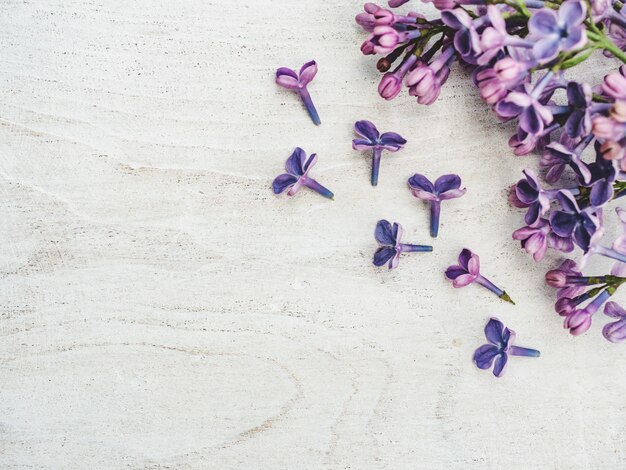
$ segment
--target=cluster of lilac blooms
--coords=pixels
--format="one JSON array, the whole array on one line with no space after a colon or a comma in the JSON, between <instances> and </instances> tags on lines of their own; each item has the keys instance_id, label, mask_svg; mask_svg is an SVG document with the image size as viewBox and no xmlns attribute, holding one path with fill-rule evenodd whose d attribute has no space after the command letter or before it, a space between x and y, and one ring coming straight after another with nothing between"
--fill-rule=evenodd
<instances>
[{"instance_id":1,"label":"cluster of lilac blooms","mask_svg":"<svg viewBox=\"0 0 626 470\"><path fill-rule=\"evenodd\" d=\"M509 355L539 357L539 351L513 346L515 334L498 320L491 318L485 328L485 336L490 343L476 349L473 360L479 369L489 369L495 361L493 372L497 378L503 374ZM430 233L433 238L438 237L441 201L462 197L467 191L461 187L461 178L454 174L442 175L433 182L424 175L416 173L407 180L408 187L413 196L423 201L430 206ZM329 199L334 199L334 194L308 174L317 161L316 153L308 156L302 148L297 147L287 160L285 166L286 173L279 174L272 183L272 190L276 195L284 193L293 197L302 187L306 187ZM383 151L396 152L402 149L407 142L403 137L394 132L380 133L372 122L365 120L355 122L354 131L359 136L352 141L353 150L372 152L371 186L377 186ZM389 269L397 268L401 253L433 251L433 246L402 243L403 228L400 224L382 219L377 222L374 234L378 247L374 254L373 264L379 267L387 265ZM514 303L505 291L499 288L480 273L479 256L464 248L458 258L459 264L449 267L444 273L456 289L474 283L483 286L507 302ZM319 116L306 87L318 71L314 60L303 65L299 73L283 66L276 71L276 83L299 94L313 122L317 125L321 123Z\"/></svg>"},{"instance_id":2,"label":"cluster of lilac blooms","mask_svg":"<svg viewBox=\"0 0 626 470\"><path fill-rule=\"evenodd\" d=\"M405 86L420 104L430 105L437 100L455 62L470 70L472 80L482 97L501 120L515 122L518 128L509 141L515 155L540 154L539 170L525 169L524 177L512 187L509 200L512 205L525 210L524 226L514 232L513 237L539 263L549 248L566 254L580 248L583 257L577 262L569 259L546 276L548 284L559 289L555 309L564 319L564 327L576 336L590 329L592 316L604 305L604 313L617 321L606 324L603 333L608 340L616 342L626 338L626 311L608 299L626 279L626 238L623 234L610 247L603 243L605 209L626 193L626 65L606 75L602 82L594 86L571 79L569 70L586 60L595 51L626 64L626 8L621 0L493 0L422 0L432 2L439 14L430 19L416 12L400 13L368 2L356 17L357 23L370 34L360 48L364 55L381 55L376 67L383 73L378 89L381 96L388 100L396 98ZM610 274L590 277L581 275L587 259L594 254L612 258L617 263ZM389 0L389 8L397 8L409 0ZM618 208L618 215L624 224L626 217Z\"/></svg>"}]
</instances>

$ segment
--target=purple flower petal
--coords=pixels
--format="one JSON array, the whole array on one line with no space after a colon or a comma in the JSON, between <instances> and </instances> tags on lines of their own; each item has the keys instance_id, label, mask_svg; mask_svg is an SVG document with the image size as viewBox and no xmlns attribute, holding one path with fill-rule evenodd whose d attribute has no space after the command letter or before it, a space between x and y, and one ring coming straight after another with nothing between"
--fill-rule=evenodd
<instances>
[{"instance_id":1,"label":"purple flower petal","mask_svg":"<svg viewBox=\"0 0 626 470\"><path fill-rule=\"evenodd\" d=\"M579 1L565 1L560 7L558 11L558 19L560 24L568 26L572 26L577 25L583 22L586 16L587 8L586 10L586 5Z\"/></svg>"},{"instance_id":2,"label":"purple flower petal","mask_svg":"<svg viewBox=\"0 0 626 470\"><path fill-rule=\"evenodd\" d=\"M396 240L393 234L391 223L385 219L378 221L375 230L375 237L378 242L382 245L395 246Z\"/></svg>"},{"instance_id":3,"label":"purple flower petal","mask_svg":"<svg viewBox=\"0 0 626 470\"><path fill-rule=\"evenodd\" d=\"M528 23L528 26L530 33L542 36L553 34L557 27L557 15L552 9L541 9L533 14Z\"/></svg>"},{"instance_id":4,"label":"purple flower petal","mask_svg":"<svg viewBox=\"0 0 626 470\"><path fill-rule=\"evenodd\" d=\"M496 359L494 365L493 373L496 377L500 377L504 374L505 370L508 360L508 355L505 353L501 353Z\"/></svg>"},{"instance_id":5,"label":"purple flower petal","mask_svg":"<svg viewBox=\"0 0 626 470\"><path fill-rule=\"evenodd\" d=\"M368 150L377 145L378 144L373 143L368 140L364 139L353 139L352 144L353 149L356 150L362 151L363 150Z\"/></svg>"},{"instance_id":6,"label":"purple flower petal","mask_svg":"<svg viewBox=\"0 0 626 470\"><path fill-rule=\"evenodd\" d=\"M604 337L608 340L612 342L620 342L626 339L626 321L623 319L618 321L609 323L604 326L602 332Z\"/></svg>"},{"instance_id":7,"label":"purple flower petal","mask_svg":"<svg viewBox=\"0 0 626 470\"><path fill-rule=\"evenodd\" d=\"M445 275L449 280L454 280L460 276L463 275L467 274L467 271L463 268L459 266L453 265L455 266L451 266L445 271Z\"/></svg>"},{"instance_id":8,"label":"purple flower petal","mask_svg":"<svg viewBox=\"0 0 626 470\"><path fill-rule=\"evenodd\" d=\"M537 59L543 62L548 61L557 56L559 49L560 45L557 36L556 40L551 37L547 37L536 42L533 47L533 53Z\"/></svg>"},{"instance_id":9,"label":"purple flower petal","mask_svg":"<svg viewBox=\"0 0 626 470\"><path fill-rule=\"evenodd\" d=\"M466 286L470 284L476 280L476 275L468 273L464 274L457 277L453 280L453 287L456 288L461 288Z\"/></svg>"},{"instance_id":10,"label":"purple flower petal","mask_svg":"<svg viewBox=\"0 0 626 470\"><path fill-rule=\"evenodd\" d=\"M484 329L484 332L487 339L490 343L503 347L507 345L503 341L503 335L504 326L502 322L495 318L490 318Z\"/></svg>"},{"instance_id":11,"label":"purple flower petal","mask_svg":"<svg viewBox=\"0 0 626 470\"><path fill-rule=\"evenodd\" d=\"M456 190L460 188L461 183L461 179L458 175L452 174L446 174L448 175L443 175L438 178L437 179L434 184L435 191L439 194L452 190Z\"/></svg>"},{"instance_id":12,"label":"purple flower petal","mask_svg":"<svg viewBox=\"0 0 626 470\"><path fill-rule=\"evenodd\" d=\"M304 173L306 173L316 164L317 160L317 156L315 153L310 155L310 156L306 162L303 166Z\"/></svg>"},{"instance_id":13,"label":"purple flower petal","mask_svg":"<svg viewBox=\"0 0 626 470\"><path fill-rule=\"evenodd\" d=\"M424 191L430 193L435 193L435 187L431 181L428 178L421 174L416 173L408 179L408 184L411 188L411 189Z\"/></svg>"},{"instance_id":14,"label":"purple flower petal","mask_svg":"<svg viewBox=\"0 0 626 470\"><path fill-rule=\"evenodd\" d=\"M294 71L286 67L282 67L276 70L276 83L281 86L288 89L294 90L299 88L298 75Z\"/></svg>"},{"instance_id":15,"label":"purple flower petal","mask_svg":"<svg viewBox=\"0 0 626 470\"><path fill-rule=\"evenodd\" d=\"M272 184L273 191L275 194L279 194L290 188L292 186L297 182L298 178L295 176L286 173L280 175L275 178Z\"/></svg>"},{"instance_id":16,"label":"purple flower petal","mask_svg":"<svg viewBox=\"0 0 626 470\"><path fill-rule=\"evenodd\" d=\"M363 137L369 140L373 143L377 142L380 134L375 125L370 121L365 120L361 120L356 122L354 128L357 133Z\"/></svg>"},{"instance_id":17,"label":"purple flower petal","mask_svg":"<svg viewBox=\"0 0 626 470\"><path fill-rule=\"evenodd\" d=\"M469 249L465 248L464 248L459 255L458 259L459 265L465 269L469 272L469 262L473 254Z\"/></svg>"},{"instance_id":18,"label":"purple flower petal","mask_svg":"<svg viewBox=\"0 0 626 470\"><path fill-rule=\"evenodd\" d=\"M455 189L444 192L439 195L439 199L442 200L447 200L457 198L463 196L466 192L467 191L464 187L464 189Z\"/></svg>"},{"instance_id":19,"label":"purple flower petal","mask_svg":"<svg viewBox=\"0 0 626 470\"><path fill-rule=\"evenodd\" d=\"M306 154L304 150L297 146L291 155L286 162L286 168L287 172L293 175L298 176L302 176L304 173L304 166L306 159Z\"/></svg>"},{"instance_id":20,"label":"purple flower petal","mask_svg":"<svg viewBox=\"0 0 626 470\"><path fill-rule=\"evenodd\" d=\"M612 182L606 179L601 179L594 184L591 189L590 194L590 201L593 206L598 207L602 206L612 199L614 193L613 188Z\"/></svg>"},{"instance_id":21,"label":"purple flower petal","mask_svg":"<svg viewBox=\"0 0 626 470\"><path fill-rule=\"evenodd\" d=\"M387 246L382 246L377 249L374 255L373 262L374 265L379 267L384 265L396 255L396 251L394 248Z\"/></svg>"},{"instance_id":22,"label":"purple flower petal","mask_svg":"<svg viewBox=\"0 0 626 470\"><path fill-rule=\"evenodd\" d=\"M316 74L318 69L315 61L311 61L306 63L302 66L300 70L299 81L300 86L303 87L312 81Z\"/></svg>"},{"instance_id":23,"label":"purple flower petal","mask_svg":"<svg viewBox=\"0 0 626 470\"><path fill-rule=\"evenodd\" d=\"M558 236L565 237L569 237L572 233L577 223L577 219L575 215L561 211L554 211L550 216L550 222L552 229Z\"/></svg>"},{"instance_id":24,"label":"purple flower petal","mask_svg":"<svg viewBox=\"0 0 626 470\"><path fill-rule=\"evenodd\" d=\"M496 346L489 344L485 344L474 351L473 360L477 367L484 370L490 368L493 362L495 357L499 354L499 350Z\"/></svg>"},{"instance_id":25,"label":"purple flower petal","mask_svg":"<svg viewBox=\"0 0 626 470\"><path fill-rule=\"evenodd\" d=\"M612 318L620 319L622 318L626 318L626 310L620 306L617 302L610 301L605 304L604 309L604 314Z\"/></svg>"},{"instance_id":26,"label":"purple flower petal","mask_svg":"<svg viewBox=\"0 0 626 470\"><path fill-rule=\"evenodd\" d=\"M398 134L394 132L385 132L380 136L379 141L380 145L384 146L388 150L392 152L398 151L405 145L407 141L402 137Z\"/></svg>"},{"instance_id":27,"label":"purple flower petal","mask_svg":"<svg viewBox=\"0 0 626 470\"><path fill-rule=\"evenodd\" d=\"M578 213L580 210L575 198L571 193L571 192L566 190L562 190L557 194L556 198L559 203L564 211L571 213Z\"/></svg>"}]
</instances>

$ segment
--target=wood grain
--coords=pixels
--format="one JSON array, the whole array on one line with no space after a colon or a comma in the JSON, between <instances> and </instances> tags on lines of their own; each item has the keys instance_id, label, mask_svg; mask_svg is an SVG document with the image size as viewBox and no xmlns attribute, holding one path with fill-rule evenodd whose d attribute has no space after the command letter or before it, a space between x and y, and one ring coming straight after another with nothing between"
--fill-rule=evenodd
<instances>
[{"instance_id":1,"label":"wood grain","mask_svg":"<svg viewBox=\"0 0 626 470\"><path fill-rule=\"evenodd\" d=\"M359 1L242 0L237 2L3 0L0 19L0 468L413 468L626 468L625 348L601 339L602 317L584 337L571 339L552 310L552 292L543 286L543 273L558 261L553 256L537 267L509 237L523 218L506 204L506 190L536 158L514 159L506 144L513 127L499 123L477 96L464 71L457 68L436 105L420 108L405 93L391 103L377 97L374 62L357 51L363 35L353 23ZM383 217L403 223L407 242L429 243L427 212L406 190L405 179L418 171L434 177L446 172L460 173L469 193L443 207L441 231L433 253L406 255L394 273L371 266L374 222ZM483 341L482 326L494 314L518 332L518 344L541 349L542 358L514 360L501 380L472 366L471 353ZM292 199L274 197L269 186L295 145L320 155L312 174L337 194L334 203L304 190ZM383 157L379 187L369 187L369 159L351 149L352 125L356 119L372 119L383 130L396 130L410 141L403 151ZM480 253L485 274L507 290L519 304L513 308L475 287L454 291L441 274L465 245ZM314 57L321 70L310 88L323 123L313 127L296 96L273 85L273 71L279 66L297 67ZM614 65L594 59L580 71L586 80L597 80ZM601 273L609 264L597 259L590 269Z\"/></svg>"}]
</instances>

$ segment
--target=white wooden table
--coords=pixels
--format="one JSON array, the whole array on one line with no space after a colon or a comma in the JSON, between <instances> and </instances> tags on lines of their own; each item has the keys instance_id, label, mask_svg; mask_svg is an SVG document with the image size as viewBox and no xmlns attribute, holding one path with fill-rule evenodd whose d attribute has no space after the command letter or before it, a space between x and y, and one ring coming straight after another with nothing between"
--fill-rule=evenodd
<instances>
[{"instance_id":1,"label":"white wooden table","mask_svg":"<svg viewBox=\"0 0 626 470\"><path fill-rule=\"evenodd\" d=\"M435 105L421 108L405 93L391 103L377 97L375 60L358 53L364 34L353 24L359 1L242 0L235 2L3 0L0 17L0 468L392 468L626 468L626 345L610 345L601 336L602 315L587 335L571 338L552 309L553 292L543 285L543 273L559 261L553 255L537 267L509 236L522 222L522 214L506 205L506 191L525 166L537 166L537 158L514 159L506 144L513 127L499 124L458 67ZM468 195L443 206L441 231L432 253L405 255L392 273L372 267L374 222L383 217L403 223L407 242L429 243L427 209L406 190L406 178L418 171L434 177L450 171L461 174ZM492 314L517 331L519 344L542 350L541 359L514 358L502 380L475 368L471 355L484 340L482 328ZM296 145L320 156L313 175L337 194L334 203L305 190L292 199L273 196L269 186ZM379 187L369 186L369 158L351 149L352 125L356 119L371 119L383 130L396 130L410 141L403 151L383 157ZM442 275L464 245L480 253L485 274L509 292L519 305L512 307L476 286L455 291ZM323 123L313 127L296 96L275 86L272 72L279 66L297 67L312 58L319 62L319 74L310 88ZM581 70L589 80L598 80L611 66L597 59ZM611 263L596 259L589 270L602 273Z\"/></svg>"}]
</instances>

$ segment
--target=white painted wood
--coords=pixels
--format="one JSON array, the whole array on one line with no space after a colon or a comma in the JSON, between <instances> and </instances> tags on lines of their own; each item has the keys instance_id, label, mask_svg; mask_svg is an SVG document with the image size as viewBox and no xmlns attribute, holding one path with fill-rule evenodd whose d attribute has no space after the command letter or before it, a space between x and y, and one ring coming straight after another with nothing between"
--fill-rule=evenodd
<instances>
[{"instance_id":1,"label":"white painted wood","mask_svg":"<svg viewBox=\"0 0 626 470\"><path fill-rule=\"evenodd\" d=\"M554 256L537 267L509 237L523 218L506 204L506 189L535 158L515 159L505 144L513 127L500 124L479 99L463 71L457 69L436 105L420 108L405 93L391 103L377 98L374 59L361 56L358 47L364 36L353 23L359 1L242 0L235 2L4 0L0 17L0 309L0 468L563 468L622 468L626 466L625 346L608 344L600 335L602 317L583 338L570 338L552 308L552 292L543 285L543 273L557 262ZM403 255L398 271L389 272L372 267L374 222L383 217L403 223L407 241L429 243L427 210L409 194L404 181L416 170L433 176L458 171L469 190L466 197L444 204L441 230L432 254ZM541 359L515 358L501 380L472 366L471 354L483 341L482 326L494 314L517 332L519 344L541 349ZM272 196L270 183L295 145L320 155L313 175L337 194L334 203L305 190L291 200ZM383 157L379 187L369 187L369 159L351 149L352 122L366 118L409 139L404 151ZM515 308L473 286L455 292L441 273L464 245L480 253L486 276L509 291L518 304ZM296 96L273 85L273 70L279 66L297 67L314 57L321 69L310 89L324 124L313 127ZM587 79L596 80L612 66L598 59L581 69ZM590 269L600 272L610 265L600 259Z\"/></svg>"}]
</instances>

